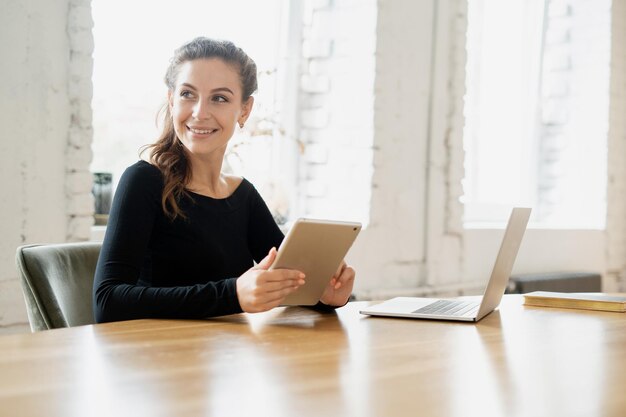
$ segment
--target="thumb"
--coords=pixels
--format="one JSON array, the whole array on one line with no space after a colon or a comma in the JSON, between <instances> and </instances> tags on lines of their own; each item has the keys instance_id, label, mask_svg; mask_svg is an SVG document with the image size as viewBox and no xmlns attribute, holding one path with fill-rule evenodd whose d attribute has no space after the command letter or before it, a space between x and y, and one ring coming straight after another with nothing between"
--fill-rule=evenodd
<instances>
[{"instance_id":1,"label":"thumb","mask_svg":"<svg viewBox=\"0 0 626 417\"><path fill-rule=\"evenodd\" d=\"M276 251L275 247L272 247L269 252L267 256L262 260L259 263L256 267L256 269L267 270L271 266L274 261L275 260L277 251Z\"/></svg>"}]
</instances>

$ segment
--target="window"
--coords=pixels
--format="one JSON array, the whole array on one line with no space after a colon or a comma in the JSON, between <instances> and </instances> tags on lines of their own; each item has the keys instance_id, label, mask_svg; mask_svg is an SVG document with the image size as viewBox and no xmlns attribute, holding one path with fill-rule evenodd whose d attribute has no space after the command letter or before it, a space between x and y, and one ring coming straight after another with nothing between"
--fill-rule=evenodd
<instances>
[{"instance_id":1,"label":"window","mask_svg":"<svg viewBox=\"0 0 626 417\"><path fill-rule=\"evenodd\" d=\"M584 1L556 2L513 0L493 2L482 0L469 1L466 118L464 138L466 152L464 189L465 221L469 225L487 221L504 220L513 204L534 206L533 221L541 227L603 229L606 210L606 154L608 123L608 95L610 36L610 7L597 7Z\"/></svg>"}]
</instances>

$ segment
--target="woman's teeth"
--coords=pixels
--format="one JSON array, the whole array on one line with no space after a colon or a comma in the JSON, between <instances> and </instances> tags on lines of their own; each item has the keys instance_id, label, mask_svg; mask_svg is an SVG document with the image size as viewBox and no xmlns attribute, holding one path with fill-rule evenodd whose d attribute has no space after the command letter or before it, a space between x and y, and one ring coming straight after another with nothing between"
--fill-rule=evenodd
<instances>
[{"instance_id":1,"label":"woman's teeth","mask_svg":"<svg viewBox=\"0 0 626 417\"><path fill-rule=\"evenodd\" d=\"M188 126L189 130L193 133L200 134L206 134L211 133L215 131L215 129L201 130L203 129L196 129L189 127Z\"/></svg>"}]
</instances>

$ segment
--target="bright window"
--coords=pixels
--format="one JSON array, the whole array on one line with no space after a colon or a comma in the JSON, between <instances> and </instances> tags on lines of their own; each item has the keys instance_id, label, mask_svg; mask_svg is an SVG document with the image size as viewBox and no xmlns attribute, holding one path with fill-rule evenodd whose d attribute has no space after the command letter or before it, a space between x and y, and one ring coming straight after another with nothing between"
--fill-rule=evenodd
<instances>
[{"instance_id":1,"label":"bright window","mask_svg":"<svg viewBox=\"0 0 626 417\"><path fill-rule=\"evenodd\" d=\"M464 187L465 225L504 220L512 205L532 206L534 225L549 228L575 228L600 229L604 227L606 208L606 155L608 120L608 95L610 31L610 8L593 6L581 1L558 3L539 0L507 0L497 1L475 0L469 2L467 86L464 140L466 154Z\"/></svg>"}]
</instances>

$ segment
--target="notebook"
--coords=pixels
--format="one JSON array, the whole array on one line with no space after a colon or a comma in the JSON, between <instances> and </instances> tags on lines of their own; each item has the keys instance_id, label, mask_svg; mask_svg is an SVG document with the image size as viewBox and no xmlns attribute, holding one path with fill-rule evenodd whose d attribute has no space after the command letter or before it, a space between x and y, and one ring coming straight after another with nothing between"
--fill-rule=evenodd
<instances>
[{"instance_id":1,"label":"notebook","mask_svg":"<svg viewBox=\"0 0 626 417\"><path fill-rule=\"evenodd\" d=\"M600 293L568 293L552 292L537 291L524 294L524 305L542 307L568 308L592 310L618 312L626 312L626 297L620 296L616 296Z\"/></svg>"},{"instance_id":2,"label":"notebook","mask_svg":"<svg viewBox=\"0 0 626 417\"><path fill-rule=\"evenodd\" d=\"M413 318L420 319L447 320L477 322L497 308L505 291L531 212L531 208L513 208L495 262L492 273L480 302L455 299L446 299L403 297L397 297L376 305L370 306L360 311L361 314L376 316Z\"/></svg>"}]
</instances>

